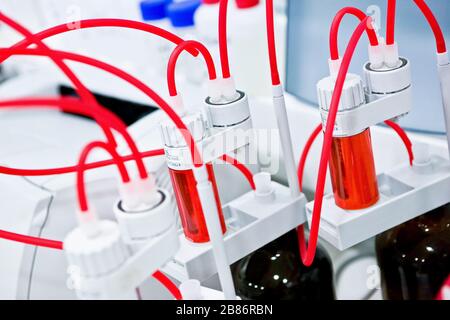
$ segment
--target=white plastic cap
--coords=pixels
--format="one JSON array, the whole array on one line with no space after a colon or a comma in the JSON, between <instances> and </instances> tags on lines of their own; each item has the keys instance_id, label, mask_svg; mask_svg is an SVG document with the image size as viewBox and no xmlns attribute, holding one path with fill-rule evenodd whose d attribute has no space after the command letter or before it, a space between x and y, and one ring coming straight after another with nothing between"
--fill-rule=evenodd
<instances>
[{"instance_id":1,"label":"white plastic cap","mask_svg":"<svg viewBox=\"0 0 450 320\"><path fill-rule=\"evenodd\" d=\"M369 44L368 50L368 54L371 67L371 68L376 69L382 68L383 67L384 57L384 50L383 45L380 44L376 46L373 46Z\"/></svg>"},{"instance_id":2,"label":"white plastic cap","mask_svg":"<svg viewBox=\"0 0 450 320\"><path fill-rule=\"evenodd\" d=\"M358 75L349 73L347 74L339 105L339 111L349 110L360 106L365 103L365 95L361 78ZM328 111L330 106L335 86L335 79L331 76L323 79L318 82L317 87L319 105L322 110Z\"/></svg>"},{"instance_id":3,"label":"white plastic cap","mask_svg":"<svg viewBox=\"0 0 450 320\"><path fill-rule=\"evenodd\" d=\"M262 173L258 173L253 176L253 180L255 184L255 195L257 198L264 199L273 199L274 195L274 191L270 174L266 172L260 172Z\"/></svg>"},{"instance_id":4,"label":"white plastic cap","mask_svg":"<svg viewBox=\"0 0 450 320\"><path fill-rule=\"evenodd\" d=\"M181 95L179 94L175 95L177 96L172 96L168 97L168 103L174 110L178 115L182 115L186 112L183 100Z\"/></svg>"},{"instance_id":5,"label":"white plastic cap","mask_svg":"<svg viewBox=\"0 0 450 320\"><path fill-rule=\"evenodd\" d=\"M334 78L336 78L340 68L342 61L342 59L340 58L336 60L328 59L330 60L328 60L330 76L331 76Z\"/></svg>"},{"instance_id":6,"label":"white plastic cap","mask_svg":"<svg viewBox=\"0 0 450 320\"><path fill-rule=\"evenodd\" d=\"M163 142L166 147L187 147L186 141L182 133L172 121L167 121L161 124L161 130ZM197 113L189 115L182 118L182 120L188 129L192 136L196 142L202 141L206 134L206 127L204 119L201 113Z\"/></svg>"},{"instance_id":7,"label":"white plastic cap","mask_svg":"<svg viewBox=\"0 0 450 320\"><path fill-rule=\"evenodd\" d=\"M160 189L157 192L159 201L150 207L139 208L134 211L130 211L125 208L124 207L123 201L118 201L114 208L114 212L125 240L132 241L142 241L162 234L175 224L175 214L172 205L171 197L167 191Z\"/></svg>"},{"instance_id":8,"label":"white plastic cap","mask_svg":"<svg viewBox=\"0 0 450 320\"><path fill-rule=\"evenodd\" d=\"M122 239L118 224L112 221L103 220L98 222L99 233L94 237L87 236L83 229L79 227L70 232L64 241L64 248L68 261L69 265L74 266L78 268L81 276L90 277L103 276L115 270L125 262L129 255L128 250Z\"/></svg>"},{"instance_id":9,"label":"white plastic cap","mask_svg":"<svg viewBox=\"0 0 450 320\"><path fill-rule=\"evenodd\" d=\"M398 45L395 41L395 43L391 45L385 45L384 50L384 61L385 65L389 68L394 68L398 67L401 62L399 58L399 52Z\"/></svg>"},{"instance_id":10,"label":"white plastic cap","mask_svg":"<svg viewBox=\"0 0 450 320\"><path fill-rule=\"evenodd\" d=\"M204 298L201 291L202 291L201 285L199 281L197 280L188 280L180 284L182 285L179 287L183 300L204 300Z\"/></svg>"}]
</instances>

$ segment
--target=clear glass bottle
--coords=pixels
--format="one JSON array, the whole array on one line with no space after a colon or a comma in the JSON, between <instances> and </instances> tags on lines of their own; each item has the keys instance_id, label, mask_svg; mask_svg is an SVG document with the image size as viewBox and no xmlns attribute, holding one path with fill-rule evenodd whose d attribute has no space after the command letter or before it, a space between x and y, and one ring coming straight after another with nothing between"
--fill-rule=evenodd
<instances>
[{"instance_id":1,"label":"clear glass bottle","mask_svg":"<svg viewBox=\"0 0 450 320\"><path fill-rule=\"evenodd\" d=\"M165 151L171 179L176 200L184 233L187 239L195 243L204 243L209 241L209 237L203 212L195 180L190 152L190 148L188 148L185 141L178 128L171 122L162 123L162 136L165 147ZM183 121L191 133L195 141L199 143L206 137L207 131L204 120L201 114L197 113L183 117ZM223 233L226 233L226 226L223 214L212 164L208 163L206 165L210 180L213 186L218 211Z\"/></svg>"},{"instance_id":2,"label":"clear glass bottle","mask_svg":"<svg viewBox=\"0 0 450 320\"><path fill-rule=\"evenodd\" d=\"M332 143L330 163L330 173L336 205L346 210L356 210L369 207L376 203L379 199L379 195L377 179L374 162L371 141L370 129L369 128L359 134L347 137L334 137Z\"/></svg>"},{"instance_id":3,"label":"clear glass bottle","mask_svg":"<svg viewBox=\"0 0 450 320\"><path fill-rule=\"evenodd\" d=\"M376 238L376 246L377 258L381 273L381 285L384 299L395 300L430 300L435 298L443 283L450 272L450 204L446 205L380 234Z\"/></svg>"},{"instance_id":4,"label":"clear glass bottle","mask_svg":"<svg viewBox=\"0 0 450 320\"><path fill-rule=\"evenodd\" d=\"M297 235L295 231L291 231L273 242L254 252L233 265L233 273L237 293L243 300L299 300L303 301L326 300L335 300L335 295L333 277L333 270L331 261L326 251L319 246L317 249L315 260L311 267L305 267L301 261L298 246Z\"/></svg>"}]
</instances>

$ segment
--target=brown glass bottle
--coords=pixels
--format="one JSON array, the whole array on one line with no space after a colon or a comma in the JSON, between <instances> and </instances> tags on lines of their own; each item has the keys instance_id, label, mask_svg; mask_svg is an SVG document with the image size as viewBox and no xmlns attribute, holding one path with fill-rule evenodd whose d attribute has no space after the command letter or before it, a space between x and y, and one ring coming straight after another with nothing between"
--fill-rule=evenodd
<instances>
[{"instance_id":1,"label":"brown glass bottle","mask_svg":"<svg viewBox=\"0 0 450 320\"><path fill-rule=\"evenodd\" d=\"M450 272L450 204L448 204L385 232L376 237L377 260L381 271L381 283L384 299L395 300L433 300Z\"/></svg>"},{"instance_id":2,"label":"brown glass bottle","mask_svg":"<svg viewBox=\"0 0 450 320\"><path fill-rule=\"evenodd\" d=\"M300 259L296 231L291 231L273 242L256 251L233 265L233 274L237 293L243 300L301 300L305 301L320 300L335 300L335 295L333 281L333 273L331 261L325 250L319 247L317 249L315 260L312 266L308 268L303 265Z\"/></svg>"}]
</instances>

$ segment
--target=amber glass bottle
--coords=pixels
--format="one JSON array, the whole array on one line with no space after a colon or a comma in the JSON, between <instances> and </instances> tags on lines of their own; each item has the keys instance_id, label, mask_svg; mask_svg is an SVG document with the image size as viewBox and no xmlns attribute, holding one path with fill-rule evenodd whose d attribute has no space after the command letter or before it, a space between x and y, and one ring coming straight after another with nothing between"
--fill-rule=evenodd
<instances>
[{"instance_id":1,"label":"amber glass bottle","mask_svg":"<svg viewBox=\"0 0 450 320\"><path fill-rule=\"evenodd\" d=\"M305 301L318 300L331 300L335 299L333 279L333 273L331 261L324 249L318 247L313 265L309 268L304 266L300 259L296 232L292 231L273 242L256 251L233 265L233 271L237 294L244 300L301 300Z\"/></svg>"},{"instance_id":2,"label":"amber glass bottle","mask_svg":"<svg viewBox=\"0 0 450 320\"><path fill-rule=\"evenodd\" d=\"M448 204L385 232L376 237L376 245L377 257L381 272L381 284L384 298L391 300L427 300L434 299L443 283L450 272L450 204Z\"/></svg>"}]
</instances>

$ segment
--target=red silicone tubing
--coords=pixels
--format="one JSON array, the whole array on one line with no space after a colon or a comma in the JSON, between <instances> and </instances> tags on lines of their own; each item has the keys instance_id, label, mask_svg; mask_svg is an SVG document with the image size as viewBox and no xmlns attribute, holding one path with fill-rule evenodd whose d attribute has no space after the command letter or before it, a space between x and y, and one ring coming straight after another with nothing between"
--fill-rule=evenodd
<instances>
[{"instance_id":1,"label":"red silicone tubing","mask_svg":"<svg viewBox=\"0 0 450 320\"><path fill-rule=\"evenodd\" d=\"M156 271L153 275L153 277L161 283L171 294L176 300L181 300L183 299L181 293L179 289L166 275L159 271Z\"/></svg>"},{"instance_id":2,"label":"red silicone tubing","mask_svg":"<svg viewBox=\"0 0 450 320\"><path fill-rule=\"evenodd\" d=\"M51 56L51 49L47 46L40 40L35 38L33 34L27 29L23 26L17 22L0 12L0 21L2 21L13 29L21 34L26 38L29 39L30 43L35 43L39 49L40 48L47 51L49 57L60 69L69 79L73 84L75 88L81 99L92 104L92 107L100 107L91 92L86 88L69 67L65 64L63 60L56 58ZM112 145L116 146L115 138L110 129L106 126L95 116L96 121L98 122L105 134L108 140Z\"/></svg>"},{"instance_id":3,"label":"red silicone tubing","mask_svg":"<svg viewBox=\"0 0 450 320\"><path fill-rule=\"evenodd\" d=\"M362 11L356 8L352 7L344 7L343 9L339 10L334 19L331 26L329 44L330 42L330 52L332 60L337 60L340 58L338 44L338 33L341 22L345 15L350 14L355 16L361 21L368 16ZM373 46L377 46L379 43L378 38L375 31L372 26L371 22L368 22L365 29L369 38L370 44Z\"/></svg>"},{"instance_id":4,"label":"red silicone tubing","mask_svg":"<svg viewBox=\"0 0 450 320\"><path fill-rule=\"evenodd\" d=\"M266 0L266 19L267 33L268 45L269 57L271 73L272 85L276 86L281 84L280 76L278 66L277 57L275 36L274 17L274 11L273 0Z\"/></svg>"},{"instance_id":5,"label":"red silicone tubing","mask_svg":"<svg viewBox=\"0 0 450 320\"><path fill-rule=\"evenodd\" d=\"M55 175L72 173L78 171L78 165L64 167L44 169L26 169L12 168L0 166L0 173L2 174L22 176L48 176ZM98 161L97 162L87 163L84 168L86 170L90 170L108 166L115 164L115 162L112 158L108 160ZM143 158L158 156L162 156L165 154L164 149L157 149L140 153L140 156ZM134 155L129 155L121 157L122 161L126 162L135 160Z\"/></svg>"},{"instance_id":6,"label":"red silicone tubing","mask_svg":"<svg viewBox=\"0 0 450 320\"><path fill-rule=\"evenodd\" d=\"M156 92L139 80L122 70L106 63L89 57L63 51L53 50L52 55L58 55L62 58L78 62L95 67L112 74L122 79L135 87L144 93L158 105L171 119L181 131L182 134L188 145L192 146L191 150L193 154L194 164L195 167L200 167L202 164L201 157L195 142L189 130L175 111L168 105L166 101L159 96ZM20 55L25 55L46 56L46 53L40 49L30 49L10 48L8 49L0 49L0 53L5 52L9 54Z\"/></svg>"},{"instance_id":7,"label":"red silicone tubing","mask_svg":"<svg viewBox=\"0 0 450 320\"><path fill-rule=\"evenodd\" d=\"M79 160L77 172L77 191L78 195L79 209L83 212L88 211L88 203L85 185L85 167L88 157L93 150L98 149L102 149L108 152L112 157L118 169L122 179L122 183L130 183L130 178L126 166L117 152L111 145L101 141L95 141L88 144L82 151Z\"/></svg>"},{"instance_id":8,"label":"red silicone tubing","mask_svg":"<svg viewBox=\"0 0 450 320\"><path fill-rule=\"evenodd\" d=\"M317 180L314 205L310 232L309 243L307 248L303 227L298 228L298 235L299 245L302 261L305 266L309 266L313 263L317 246L319 228L325 185L328 164L331 151L331 146L335 122L345 80L356 47L362 35L366 31L367 24L371 22L371 18L366 16L360 23L354 32L350 40L343 58L336 81L331 103L327 122L319 167L319 171Z\"/></svg>"},{"instance_id":9,"label":"red silicone tubing","mask_svg":"<svg viewBox=\"0 0 450 320\"><path fill-rule=\"evenodd\" d=\"M225 154L221 158L223 161L234 166L242 173L249 183L252 189L255 190L256 188L253 179L253 175L251 171L242 163L240 162L236 159L230 156Z\"/></svg>"},{"instance_id":10,"label":"red silicone tubing","mask_svg":"<svg viewBox=\"0 0 450 320\"><path fill-rule=\"evenodd\" d=\"M228 47L227 34L227 27L228 5L228 0L220 0L219 9L219 46L221 63L222 75L223 78L226 79L230 78L231 76L229 61Z\"/></svg>"},{"instance_id":11,"label":"red silicone tubing","mask_svg":"<svg viewBox=\"0 0 450 320\"><path fill-rule=\"evenodd\" d=\"M424 0L414 0L415 3L421 11L425 17L429 24L433 32L436 42L437 52L439 53L443 53L447 52L445 37L444 36L441 28L437 20L432 11L429 7Z\"/></svg>"},{"instance_id":12,"label":"red silicone tubing","mask_svg":"<svg viewBox=\"0 0 450 320\"><path fill-rule=\"evenodd\" d=\"M176 85L175 76L176 65L179 57L183 51L189 48L194 48L198 50L203 56L208 69L209 79L214 81L217 77L217 75L215 66L214 61L208 49L201 43L197 41L192 40L188 40L181 43L175 48L170 57L168 64L167 75L168 87L170 96L177 96L177 89Z\"/></svg>"},{"instance_id":13,"label":"red silicone tubing","mask_svg":"<svg viewBox=\"0 0 450 320\"><path fill-rule=\"evenodd\" d=\"M389 45L393 45L395 42L395 30L396 10L396 0L388 0L387 9L387 17L386 38L386 44Z\"/></svg>"}]
</instances>

